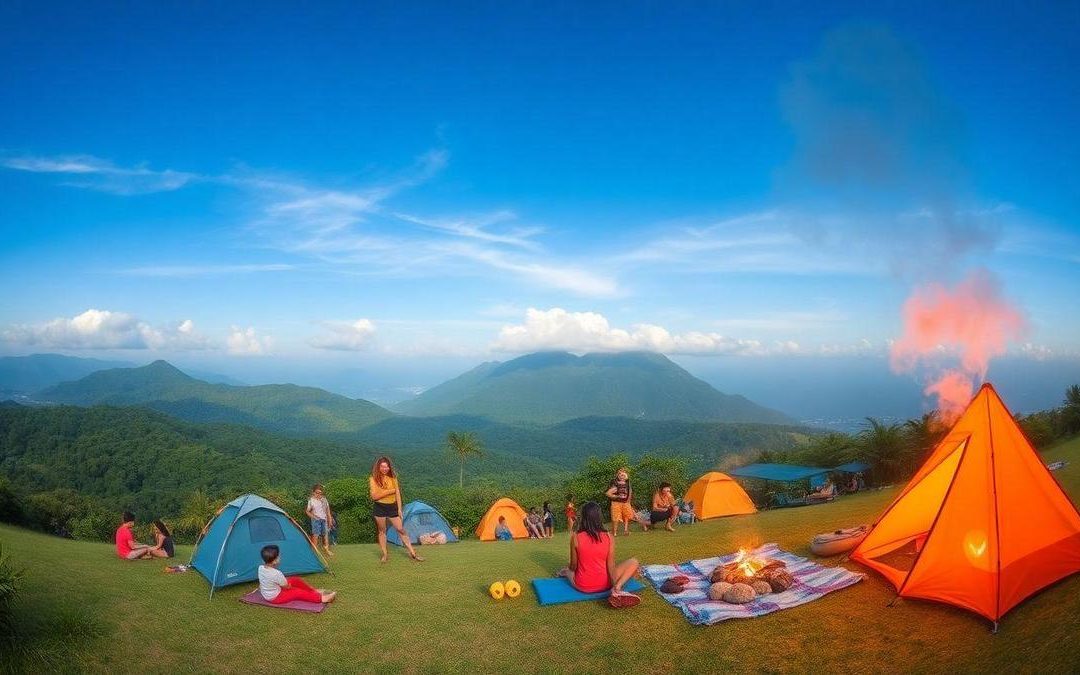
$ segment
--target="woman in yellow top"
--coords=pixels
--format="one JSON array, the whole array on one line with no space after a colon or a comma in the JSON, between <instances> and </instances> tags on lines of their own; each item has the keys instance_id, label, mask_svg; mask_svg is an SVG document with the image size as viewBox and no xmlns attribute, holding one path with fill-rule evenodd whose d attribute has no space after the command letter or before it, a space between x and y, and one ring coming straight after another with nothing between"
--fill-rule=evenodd
<instances>
[{"instance_id":1,"label":"woman in yellow top","mask_svg":"<svg viewBox=\"0 0 1080 675\"><path fill-rule=\"evenodd\" d=\"M381 562L385 563L388 558L386 539L386 530L388 521L394 527L411 558L417 561L423 560L413 549L409 536L404 530L401 517L402 507L399 483L389 458L384 456L377 459L374 463L369 481L369 490L373 505L373 514L378 530L378 543L381 550Z\"/></svg>"}]
</instances>

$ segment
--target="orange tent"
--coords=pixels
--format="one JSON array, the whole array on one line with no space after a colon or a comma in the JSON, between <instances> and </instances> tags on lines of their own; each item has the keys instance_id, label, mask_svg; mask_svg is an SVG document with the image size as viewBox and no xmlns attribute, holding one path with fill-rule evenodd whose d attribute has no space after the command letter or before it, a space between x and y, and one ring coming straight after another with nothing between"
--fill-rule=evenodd
<instances>
[{"instance_id":1,"label":"orange tent","mask_svg":"<svg viewBox=\"0 0 1080 675\"><path fill-rule=\"evenodd\" d=\"M527 514L524 509L513 500L508 498L501 498L492 505L481 520L476 532L478 538L482 541L495 541L495 530L500 516L504 516L514 539L523 538L528 538L528 533L523 521Z\"/></svg>"},{"instance_id":2,"label":"orange tent","mask_svg":"<svg viewBox=\"0 0 1080 675\"><path fill-rule=\"evenodd\" d=\"M934 600L963 607L995 622L1025 598L1060 579L1080 570L1080 513L1049 472L993 388L985 383L952 429L852 553L851 558L881 573L896 586L899 596Z\"/></svg>"},{"instance_id":3,"label":"orange tent","mask_svg":"<svg viewBox=\"0 0 1080 675\"><path fill-rule=\"evenodd\" d=\"M755 513L757 510L750 498L740 485L726 474L718 472L709 472L697 479L689 488L684 499L693 502L697 519L706 519L725 516Z\"/></svg>"}]
</instances>

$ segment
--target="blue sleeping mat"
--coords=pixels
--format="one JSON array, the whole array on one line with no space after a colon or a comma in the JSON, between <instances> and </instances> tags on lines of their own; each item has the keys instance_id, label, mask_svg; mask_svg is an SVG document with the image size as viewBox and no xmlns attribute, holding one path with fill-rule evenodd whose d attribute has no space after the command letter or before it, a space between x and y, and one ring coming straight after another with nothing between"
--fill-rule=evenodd
<instances>
[{"instance_id":1,"label":"blue sleeping mat","mask_svg":"<svg viewBox=\"0 0 1080 675\"><path fill-rule=\"evenodd\" d=\"M573 588L564 577L532 579L532 585L541 606L608 598L609 591L590 593L585 593ZM622 588L628 592L636 592L643 589L644 585L636 579L630 579Z\"/></svg>"}]
</instances>

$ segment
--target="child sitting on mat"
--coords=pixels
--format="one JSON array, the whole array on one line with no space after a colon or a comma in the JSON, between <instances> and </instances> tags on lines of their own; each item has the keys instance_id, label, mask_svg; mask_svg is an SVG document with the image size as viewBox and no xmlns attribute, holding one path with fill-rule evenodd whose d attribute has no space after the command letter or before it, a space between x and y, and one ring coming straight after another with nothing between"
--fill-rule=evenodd
<instances>
[{"instance_id":1,"label":"child sitting on mat","mask_svg":"<svg viewBox=\"0 0 1080 675\"><path fill-rule=\"evenodd\" d=\"M336 598L336 592L330 592L323 589L314 589L297 576L286 578L277 567L280 561L280 548L275 545L267 545L261 549L261 556L264 564L259 566L258 570L259 590L263 598L272 604L283 604L296 600L315 603L330 603Z\"/></svg>"},{"instance_id":2,"label":"child sitting on mat","mask_svg":"<svg viewBox=\"0 0 1080 675\"><path fill-rule=\"evenodd\" d=\"M570 563L557 574L566 578L574 588L585 593L592 593L610 590L609 603L614 608L633 607L641 601L639 596L622 590L624 585L635 575L639 567L638 560L631 558L619 563L615 562L613 539L604 528L602 510L598 504L590 501L582 506L577 530L570 538Z\"/></svg>"}]
</instances>

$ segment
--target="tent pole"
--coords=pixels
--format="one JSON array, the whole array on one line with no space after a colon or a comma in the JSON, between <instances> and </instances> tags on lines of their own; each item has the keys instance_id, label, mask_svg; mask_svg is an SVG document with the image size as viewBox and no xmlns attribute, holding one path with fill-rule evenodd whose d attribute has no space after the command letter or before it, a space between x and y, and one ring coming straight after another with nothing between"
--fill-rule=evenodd
<instances>
[{"instance_id":1,"label":"tent pole","mask_svg":"<svg viewBox=\"0 0 1080 675\"><path fill-rule=\"evenodd\" d=\"M992 636L997 634L999 625L997 621L995 621L994 623L993 621L993 626L991 632Z\"/></svg>"}]
</instances>

